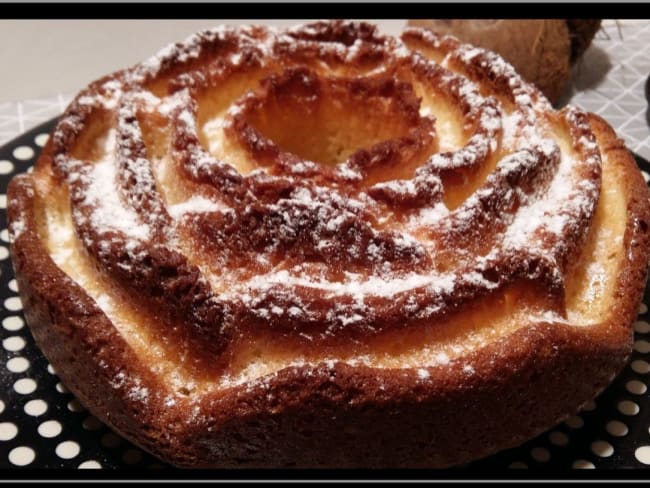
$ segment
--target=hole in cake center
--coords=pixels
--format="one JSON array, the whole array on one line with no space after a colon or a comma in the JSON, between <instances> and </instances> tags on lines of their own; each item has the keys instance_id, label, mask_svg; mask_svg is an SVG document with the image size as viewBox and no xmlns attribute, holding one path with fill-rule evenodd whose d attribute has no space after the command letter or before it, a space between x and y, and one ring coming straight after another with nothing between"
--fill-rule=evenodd
<instances>
[{"instance_id":1,"label":"hole in cake center","mask_svg":"<svg viewBox=\"0 0 650 488\"><path fill-rule=\"evenodd\" d=\"M307 69L293 69L264 80L262 94L250 96L243 102L243 110L234 118L240 120L233 125L238 135L254 154L261 138L281 152L290 153L300 158L331 166L344 162L358 150L369 148L381 142L408 136L421 122L419 112L420 102L410 85L387 76L379 78L322 78Z\"/></svg>"}]
</instances>

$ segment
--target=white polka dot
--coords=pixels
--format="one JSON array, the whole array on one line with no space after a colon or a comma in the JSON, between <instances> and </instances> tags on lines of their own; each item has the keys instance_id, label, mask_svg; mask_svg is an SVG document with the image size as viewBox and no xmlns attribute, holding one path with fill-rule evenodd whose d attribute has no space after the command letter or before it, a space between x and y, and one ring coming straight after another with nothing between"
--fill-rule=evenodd
<instances>
[{"instance_id":1,"label":"white polka dot","mask_svg":"<svg viewBox=\"0 0 650 488\"><path fill-rule=\"evenodd\" d=\"M35 416L39 416L45 413L48 408L48 404L44 401L40 399L34 399L36 400L31 400L24 405L24 410L28 415Z\"/></svg>"},{"instance_id":2,"label":"white polka dot","mask_svg":"<svg viewBox=\"0 0 650 488\"><path fill-rule=\"evenodd\" d=\"M10 311L18 311L23 309L21 301L19 297L10 297L5 300L4 303L5 308Z\"/></svg>"},{"instance_id":3,"label":"white polka dot","mask_svg":"<svg viewBox=\"0 0 650 488\"><path fill-rule=\"evenodd\" d=\"M127 464L135 464L139 463L142 459L143 456L141 451L140 451L136 449L128 449L124 454L121 459Z\"/></svg>"},{"instance_id":4,"label":"white polka dot","mask_svg":"<svg viewBox=\"0 0 650 488\"><path fill-rule=\"evenodd\" d=\"M614 449L612 445L605 441L599 440L591 443L591 451L596 455L600 457L610 457L614 453Z\"/></svg>"},{"instance_id":5,"label":"white polka dot","mask_svg":"<svg viewBox=\"0 0 650 488\"><path fill-rule=\"evenodd\" d=\"M628 416L632 416L637 415L640 409L639 405L634 402L625 400L626 401L619 402L617 406L618 410L623 414Z\"/></svg>"},{"instance_id":6,"label":"white polka dot","mask_svg":"<svg viewBox=\"0 0 650 488\"><path fill-rule=\"evenodd\" d=\"M645 361L641 360L635 360L630 365L633 371L639 374L646 374L650 372L650 364Z\"/></svg>"},{"instance_id":7,"label":"white polka dot","mask_svg":"<svg viewBox=\"0 0 650 488\"><path fill-rule=\"evenodd\" d=\"M100 441L102 446L110 448L114 448L120 445L121 440L119 437L112 433L108 433L103 435Z\"/></svg>"},{"instance_id":8,"label":"white polka dot","mask_svg":"<svg viewBox=\"0 0 650 488\"><path fill-rule=\"evenodd\" d=\"M640 381L636 380L632 380L626 383L626 387L627 391L633 394L638 395L643 395L647 390L647 386L643 383Z\"/></svg>"},{"instance_id":9,"label":"white polka dot","mask_svg":"<svg viewBox=\"0 0 650 488\"><path fill-rule=\"evenodd\" d=\"M56 375L56 371L55 370L51 364L48 364L47 369L48 372L53 375Z\"/></svg>"},{"instance_id":10,"label":"white polka dot","mask_svg":"<svg viewBox=\"0 0 650 488\"><path fill-rule=\"evenodd\" d=\"M643 320L639 321L634 322L634 329L637 333L641 333L644 334L650 332L650 324L646 321L641 321Z\"/></svg>"},{"instance_id":11,"label":"white polka dot","mask_svg":"<svg viewBox=\"0 0 650 488\"><path fill-rule=\"evenodd\" d=\"M4 401L0 400L0 413L2 413L4 411L5 407Z\"/></svg>"},{"instance_id":12,"label":"white polka dot","mask_svg":"<svg viewBox=\"0 0 650 488\"><path fill-rule=\"evenodd\" d=\"M15 448L11 450L8 456L10 462L17 466L24 466L29 464L33 462L35 458L36 454L32 448L25 446L21 446Z\"/></svg>"},{"instance_id":13,"label":"white polka dot","mask_svg":"<svg viewBox=\"0 0 650 488\"><path fill-rule=\"evenodd\" d=\"M27 146L20 146L13 150L13 157L19 160L27 160L31 159L34 155L34 151L31 147Z\"/></svg>"},{"instance_id":14,"label":"white polka dot","mask_svg":"<svg viewBox=\"0 0 650 488\"><path fill-rule=\"evenodd\" d=\"M93 460L89 460L81 463L78 467L80 469L100 469L102 468L101 464L97 461Z\"/></svg>"},{"instance_id":15,"label":"white polka dot","mask_svg":"<svg viewBox=\"0 0 650 488\"><path fill-rule=\"evenodd\" d=\"M609 434L616 437L622 437L628 434L628 429L627 425L622 422L616 420L612 420L606 424L606 429Z\"/></svg>"},{"instance_id":16,"label":"white polka dot","mask_svg":"<svg viewBox=\"0 0 650 488\"><path fill-rule=\"evenodd\" d=\"M584 422L582 418L578 416L570 416L565 422L570 428L574 429L578 429L583 427L584 426Z\"/></svg>"},{"instance_id":17,"label":"white polka dot","mask_svg":"<svg viewBox=\"0 0 650 488\"><path fill-rule=\"evenodd\" d=\"M638 447L635 451L635 456L638 461L642 463L647 465L650 464L650 446L640 446L642 447Z\"/></svg>"},{"instance_id":18,"label":"white polka dot","mask_svg":"<svg viewBox=\"0 0 650 488\"><path fill-rule=\"evenodd\" d=\"M0 441L7 441L12 439L18 434L18 429L16 425L10 422L2 422L0 425Z\"/></svg>"},{"instance_id":19,"label":"white polka dot","mask_svg":"<svg viewBox=\"0 0 650 488\"><path fill-rule=\"evenodd\" d=\"M38 430L39 435L46 438L52 438L58 436L62 431L62 427L61 423L55 420L48 420L39 425Z\"/></svg>"},{"instance_id":20,"label":"white polka dot","mask_svg":"<svg viewBox=\"0 0 650 488\"><path fill-rule=\"evenodd\" d=\"M36 389L37 385L35 380L30 378L23 378L16 381L13 386L14 389L17 393L26 395L33 393Z\"/></svg>"},{"instance_id":21,"label":"white polka dot","mask_svg":"<svg viewBox=\"0 0 650 488\"><path fill-rule=\"evenodd\" d=\"M0 261L7 259L8 255L9 257L9 252L7 248L3 246L0 246Z\"/></svg>"},{"instance_id":22,"label":"white polka dot","mask_svg":"<svg viewBox=\"0 0 650 488\"><path fill-rule=\"evenodd\" d=\"M69 402L68 401L67 407L70 411L75 412L81 412L87 410L75 399L74 399Z\"/></svg>"},{"instance_id":23,"label":"white polka dot","mask_svg":"<svg viewBox=\"0 0 650 488\"><path fill-rule=\"evenodd\" d=\"M8 283L8 288L12 291L16 293L18 292L18 287L17 282L15 279L11 279Z\"/></svg>"},{"instance_id":24,"label":"white polka dot","mask_svg":"<svg viewBox=\"0 0 650 488\"><path fill-rule=\"evenodd\" d=\"M595 410L596 406L596 404L594 401L590 401L588 402L582 406L582 410L585 411L591 411Z\"/></svg>"},{"instance_id":25,"label":"white polka dot","mask_svg":"<svg viewBox=\"0 0 650 488\"><path fill-rule=\"evenodd\" d=\"M634 350L641 353L646 353L650 352L650 342L643 340L636 340L634 343Z\"/></svg>"},{"instance_id":26,"label":"white polka dot","mask_svg":"<svg viewBox=\"0 0 650 488\"><path fill-rule=\"evenodd\" d=\"M573 470L574 469L595 469L595 468L594 464L586 460L576 460L572 465Z\"/></svg>"},{"instance_id":27,"label":"white polka dot","mask_svg":"<svg viewBox=\"0 0 650 488\"><path fill-rule=\"evenodd\" d=\"M56 390L60 393L69 393L69 390L60 382L58 382L55 386Z\"/></svg>"},{"instance_id":28,"label":"white polka dot","mask_svg":"<svg viewBox=\"0 0 650 488\"><path fill-rule=\"evenodd\" d=\"M24 325L23 319L19 316L10 316L3 319L2 324L3 328L9 331L16 331L21 329Z\"/></svg>"},{"instance_id":29,"label":"white polka dot","mask_svg":"<svg viewBox=\"0 0 650 488\"><path fill-rule=\"evenodd\" d=\"M6 194L0 194L0 209L6 209L7 207L7 199Z\"/></svg>"},{"instance_id":30,"label":"white polka dot","mask_svg":"<svg viewBox=\"0 0 650 488\"><path fill-rule=\"evenodd\" d=\"M528 465L526 463L519 461L518 462L514 462L509 465L508 468L511 469L527 469L528 467Z\"/></svg>"},{"instance_id":31,"label":"white polka dot","mask_svg":"<svg viewBox=\"0 0 650 488\"><path fill-rule=\"evenodd\" d=\"M30 364L29 360L23 357L15 357L7 361L6 366L9 371L13 373L21 373L25 371L29 368Z\"/></svg>"},{"instance_id":32,"label":"white polka dot","mask_svg":"<svg viewBox=\"0 0 650 488\"><path fill-rule=\"evenodd\" d=\"M13 352L21 350L25 347L26 343L22 337L18 336L12 336L3 340L3 347L5 350Z\"/></svg>"},{"instance_id":33,"label":"white polka dot","mask_svg":"<svg viewBox=\"0 0 650 488\"><path fill-rule=\"evenodd\" d=\"M5 229L0 230L0 240L5 241L3 242L9 243L9 236L8 229L5 228Z\"/></svg>"},{"instance_id":34,"label":"white polka dot","mask_svg":"<svg viewBox=\"0 0 650 488\"><path fill-rule=\"evenodd\" d=\"M564 446L568 444L569 440L568 436L562 432L558 431L554 431L549 434L549 441L553 444L557 446Z\"/></svg>"},{"instance_id":35,"label":"white polka dot","mask_svg":"<svg viewBox=\"0 0 650 488\"><path fill-rule=\"evenodd\" d=\"M0 174L1 174L5 175L10 173L14 170L14 166L12 162L7 160L0 160Z\"/></svg>"},{"instance_id":36,"label":"white polka dot","mask_svg":"<svg viewBox=\"0 0 650 488\"><path fill-rule=\"evenodd\" d=\"M37 135L34 140L35 143L40 147L44 147L47 142L49 138L49 134L43 133L38 135Z\"/></svg>"},{"instance_id":37,"label":"white polka dot","mask_svg":"<svg viewBox=\"0 0 650 488\"><path fill-rule=\"evenodd\" d=\"M97 430L101 429L103 425L101 421L100 421L95 417L91 415L86 418L82 423L83 428L87 430Z\"/></svg>"},{"instance_id":38,"label":"white polka dot","mask_svg":"<svg viewBox=\"0 0 650 488\"><path fill-rule=\"evenodd\" d=\"M641 303L639 306L638 313L641 314L646 314L648 311L648 307L645 303Z\"/></svg>"},{"instance_id":39,"label":"white polka dot","mask_svg":"<svg viewBox=\"0 0 650 488\"><path fill-rule=\"evenodd\" d=\"M58 444L55 450L57 456L63 459L70 459L75 457L79 454L80 450L80 446L77 442L73 441L65 441Z\"/></svg>"},{"instance_id":40,"label":"white polka dot","mask_svg":"<svg viewBox=\"0 0 650 488\"><path fill-rule=\"evenodd\" d=\"M549 461L551 457L550 453L547 448L540 447L536 447L531 450L531 455L534 460L538 462L547 462Z\"/></svg>"}]
</instances>

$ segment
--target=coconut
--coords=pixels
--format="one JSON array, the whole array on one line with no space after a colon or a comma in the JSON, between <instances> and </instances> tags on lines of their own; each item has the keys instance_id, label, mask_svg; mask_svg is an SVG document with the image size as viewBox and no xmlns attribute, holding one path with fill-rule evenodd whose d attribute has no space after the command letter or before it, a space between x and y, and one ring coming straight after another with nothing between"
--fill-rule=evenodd
<instances>
[{"instance_id":1,"label":"coconut","mask_svg":"<svg viewBox=\"0 0 650 488\"><path fill-rule=\"evenodd\" d=\"M524 78L538 86L551 102L556 103L564 91L571 76L571 67L580 58L591 42L600 25L600 19L577 20L553 19L498 20L432 19L423 20L410 20L408 25L428 28L442 34L450 34L465 42L494 51L509 61Z\"/></svg>"}]
</instances>

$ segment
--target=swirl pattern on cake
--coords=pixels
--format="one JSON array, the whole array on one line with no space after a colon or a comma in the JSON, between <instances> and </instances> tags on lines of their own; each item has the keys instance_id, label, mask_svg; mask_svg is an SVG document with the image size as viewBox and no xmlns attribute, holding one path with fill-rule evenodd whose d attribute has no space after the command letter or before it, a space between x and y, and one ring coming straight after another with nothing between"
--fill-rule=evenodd
<instances>
[{"instance_id":1,"label":"swirl pattern on cake","mask_svg":"<svg viewBox=\"0 0 650 488\"><path fill-rule=\"evenodd\" d=\"M77 96L61 118L34 174L39 176L27 190L50 199L37 216L42 239L54 263L88 294L137 356L150 358L151 373L166 379L170 390L159 395L170 404L212 391L264 384L264 378L292 369L303 373L336 363L369 369L400 370L422 382L436 369L456 363L468 377L476 372L470 355L533 324L592 326L607 312L608 284L617 270L603 257L616 254L607 236L621 236L626 222L603 221L611 198L602 191L602 153L591 116L572 106L556 111L536 88L526 83L499 56L419 29L407 29L400 40L383 36L367 23L324 22L282 31L257 27L220 28L204 31L167 48L145 62L95 82ZM15 242L25 230L27 217L16 210L11 232ZM141 384L131 378L129 394L138 401L147 401Z\"/></svg>"}]
</instances>

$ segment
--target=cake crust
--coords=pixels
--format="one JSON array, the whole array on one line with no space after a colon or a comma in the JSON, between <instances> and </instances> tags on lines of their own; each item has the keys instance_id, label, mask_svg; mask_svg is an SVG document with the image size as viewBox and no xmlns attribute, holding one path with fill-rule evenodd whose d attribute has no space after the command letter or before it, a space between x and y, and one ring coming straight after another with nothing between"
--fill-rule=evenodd
<instances>
[{"instance_id":1,"label":"cake crust","mask_svg":"<svg viewBox=\"0 0 650 488\"><path fill-rule=\"evenodd\" d=\"M136 353L89 294L55 263L43 240L38 217L41 207L35 177L29 174L14 177L8 189L8 214L12 238L11 253L26 318L37 343L64 383L93 414L130 441L173 465L188 467L445 467L461 464L519 444L572 415L607 386L624 365L632 349L632 325L644 289L648 259L650 208L647 187L632 157L606 122L591 113L586 120L597 140L603 162L616 169L617 182L604 181L602 185L616 185L625 195L627 210L621 262L617 266L612 305L601 323L582 326L556 320L532 322L458 359L422 368L380 368L334 361L285 367L255 380L202 394L195 398L169 397L170 386ZM54 142L50 139L39 159L37 168L51 167L56 156Z\"/></svg>"}]
</instances>

